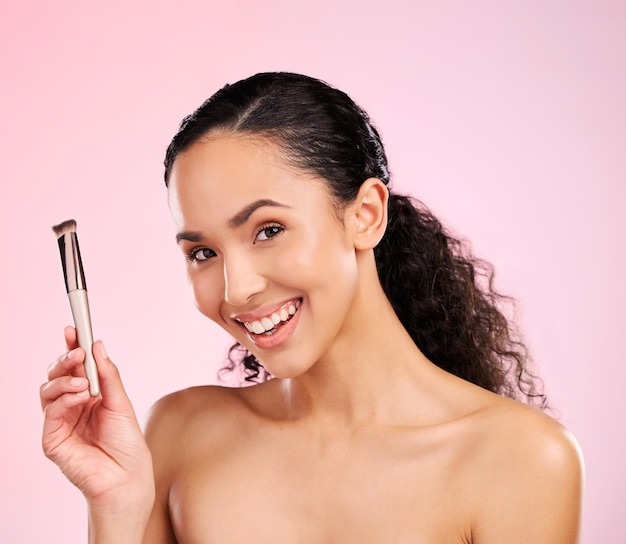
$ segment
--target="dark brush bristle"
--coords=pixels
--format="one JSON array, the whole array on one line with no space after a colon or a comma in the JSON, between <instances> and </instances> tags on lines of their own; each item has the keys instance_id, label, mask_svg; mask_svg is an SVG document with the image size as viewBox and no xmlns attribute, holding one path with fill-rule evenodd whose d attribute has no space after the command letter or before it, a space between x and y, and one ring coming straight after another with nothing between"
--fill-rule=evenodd
<instances>
[{"instance_id":1,"label":"dark brush bristle","mask_svg":"<svg viewBox=\"0 0 626 544\"><path fill-rule=\"evenodd\" d=\"M67 233L76 232L76 222L74 219L70 219L52 227L52 229L57 236L57 238Z\"/></svg>"}]
</instances>

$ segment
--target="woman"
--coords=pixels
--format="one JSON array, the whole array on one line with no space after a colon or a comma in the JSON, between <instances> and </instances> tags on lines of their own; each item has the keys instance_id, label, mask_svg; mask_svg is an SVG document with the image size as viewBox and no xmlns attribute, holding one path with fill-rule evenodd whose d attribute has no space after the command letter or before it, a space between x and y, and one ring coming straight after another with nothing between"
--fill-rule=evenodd
<instances>
[{"instance_id":1,"label":"woman","mask_svg":"<svg viewBox=\"0 0 626 544\"><path fill-rule=\"evenodd\" d=\"M102 398L90 399L73 328L66 329L67 352L52 365L40 395L45 413L43 448L88 499L91 542L208 543L390 543L576 543L580 516L581 462L576 443L556 421L515 399L545 404L528 370L525 353L497 305L488 268L471 257L420 204L389 192L386 157L378 134L365 113L343 93L315 79L293 74L260 74L220 90L182 123L167 152L165 178L172 211L198 309L235 338L230 370L242 368L247 380L260 382L248 388L199 387L172 394L155 404L143 436L116 370L99 341L93 346L101 379Z\"/></svg>"}]
</instances>

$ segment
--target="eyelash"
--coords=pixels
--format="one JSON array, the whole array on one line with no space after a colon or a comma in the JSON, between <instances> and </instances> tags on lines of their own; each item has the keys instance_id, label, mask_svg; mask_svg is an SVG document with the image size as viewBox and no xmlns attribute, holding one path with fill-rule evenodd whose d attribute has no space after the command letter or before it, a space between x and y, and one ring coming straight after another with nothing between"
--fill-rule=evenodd
<instances>
[{"instance_id":1,"label":"eyelash","mask_svg":"<svg viewBox=\"0 0 626 544\"><path fill-rule=\"evenodd\" d=\"M265 242L270 240L281 234L285 229L282 225L275 223L271 223L265 225L258 229L255 235L254 241L255 245L258 242ZM266 239L264 240L258 240L259 235L265 231ZM272 234L268 236L267 231L271 229L275 229L277 231Z\"/></svg>"},{"instance_id":2,"label":"eyelash","mask_svg":"<svg viewBox=\"0 0 626 544\"><path fill-rule=\"evenodd\" d=\"M214 251L204 247L198 247L194 248L186 254L186 260L191 263L200 263L204 262L208 260L212 257L216 256ZM213 253L210 256L203 259L198 259L196 258L198 254L205 251Z\"/></svg>"},{"instance_id":3,"label":"eyelash","mask_svg":"<svg viewBox=\"0 0 626 544\"><path fill-rule=\"evenodd\" d=\"M265 242L269 241L282 233L285 229L282 225L275 223L265 225L258 229L255 235L253 244L260 242ZM186 254L186 260L191 263L199 263L204 262L217 255L213 250L205 247L195 247ZM201 253L206 251L211 253L211 255L202 259L197 259L197 256ZM258 239L260 234L265 232L266 239L262 240ZM274 231L272 235L268 235L267 231L271 229Z\"/></svg>"}]
</instances>

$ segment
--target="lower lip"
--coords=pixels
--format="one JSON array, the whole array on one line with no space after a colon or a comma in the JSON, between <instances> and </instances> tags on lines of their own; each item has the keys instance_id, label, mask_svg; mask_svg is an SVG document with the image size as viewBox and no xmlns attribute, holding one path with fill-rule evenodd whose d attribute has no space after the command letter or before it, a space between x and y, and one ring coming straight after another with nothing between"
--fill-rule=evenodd
<instances>
[{"instance_id":1,"label":"lower lip","mask_svg":"<svg viewBox=\"0 0 626 544\"><path fill-rule=\"evenodd\" d=\"M262 334L259 335L251 333L246 330L248 338L259 348L265 350L275 348L285 343L291 336L298 322L302 306L302 302L300 307L291 319L276 329L274 333L270 335Z\"/></svg>"}]
</instances>

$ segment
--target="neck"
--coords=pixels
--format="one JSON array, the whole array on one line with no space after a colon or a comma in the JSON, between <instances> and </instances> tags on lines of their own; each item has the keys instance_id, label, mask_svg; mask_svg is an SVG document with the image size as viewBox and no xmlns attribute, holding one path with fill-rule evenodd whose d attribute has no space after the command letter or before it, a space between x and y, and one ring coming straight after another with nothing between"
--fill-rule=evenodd
<instances>
[{"instance_id":1,"label":"neck","mask_svg":"<svg viewBox=\"0 0 626 544\"><path fill-rule=\"evenodd\" d=\"M377 420L381 421L393 418L401 408L405 400L413 405L422 388L427 395L424 379L436 369L418 349L397 317L380 284L372 258L371 266L366 266L361 270L362 282L349 318L329 351L306 373L295 378L282 380L281 385L289 418L297 419L311 417L321 422L332 420L332 427L343 426L353 427Z\"/></svg>"}]
</instances>

